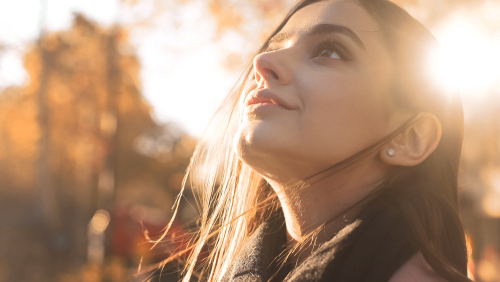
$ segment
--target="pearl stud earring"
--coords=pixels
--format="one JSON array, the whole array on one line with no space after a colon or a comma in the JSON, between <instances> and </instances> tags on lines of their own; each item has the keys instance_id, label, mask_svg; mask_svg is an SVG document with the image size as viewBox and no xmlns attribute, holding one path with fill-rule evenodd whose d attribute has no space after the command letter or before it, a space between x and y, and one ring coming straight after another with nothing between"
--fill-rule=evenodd
<instances>
[{"instance_id":1,"label":"pearl stud earring","mask_svg":"<svg viewBox=\"0 0 500 282\"><path fill-rule=\"evenodd\" d=\"M392 148L388 150L387 154L390 156L394 156L395 154L394 148L393 150Z\"/></svg>"}]
</instances>

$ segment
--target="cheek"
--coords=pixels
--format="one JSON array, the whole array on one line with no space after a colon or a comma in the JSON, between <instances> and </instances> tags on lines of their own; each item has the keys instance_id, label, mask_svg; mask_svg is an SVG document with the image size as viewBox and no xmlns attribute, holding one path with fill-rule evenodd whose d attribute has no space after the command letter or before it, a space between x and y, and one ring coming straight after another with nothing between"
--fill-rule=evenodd
<instances>
[{"instance_id":1,"label":"cheek","mask_svg":"<svg viewBox=\"0 0 500 282\"><path fill-rule=\"evenodd\" d=\"M309 153L319 157L323 156L329 162L342 160L377 141L384 125L384 112L381 101L375 92L372 84L366 80L347 77L337 77L333 80L331 77L320 82L311 83L309 89L305 92L309 94L304 97L305 110L300 128L304 136L302 140L312 152ZM358 83L362 80L366 83ZM322 87L315 86L322 85Z\"/></svg>"},{"instance_id":2,"label":"cheek","mask_svg":"<svg viewBox=\"0 0 500 282\"><path fill-rule=\"evenodd\" d=\"M326 77L320 82L318 81L310 85L308 90L303 92L308 93L304 97L306 108L305 115L311 121L322 126L328 126L341 127L348 126L348 123L353 123L372 118L380 113L380 100L375 92L372 84L365 79L357 79L349 77L342 77L330 78ZM363 127L361 123L356 127Z\"/></svg>"}]
</instances>

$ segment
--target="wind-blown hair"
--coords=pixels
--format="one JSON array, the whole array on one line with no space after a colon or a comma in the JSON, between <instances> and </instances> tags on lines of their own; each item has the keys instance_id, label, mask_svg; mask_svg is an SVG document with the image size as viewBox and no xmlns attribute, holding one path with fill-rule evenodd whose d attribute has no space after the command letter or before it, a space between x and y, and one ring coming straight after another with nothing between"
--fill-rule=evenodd
<instances>
[{"instance_id":1,"label":"wind-blown hair","mask_svg":"<svg viewBox=\"0 0 500 282\"><path fill-rule=\"evenodd\" d=\"M389 104L398 109L403 109L416 113L433 113L442 124L442 138L435 151L421 164L411 167L393 167L383 184L377 190L376 198L398 214L408 223L410 239L436 272L445 279L451 281L468 281L466 274L467 258L464 233L458 214L457 180L463 136L463 114L460 98L448 95L433 82L426 69L430 54L438 45L436 40L427 29L396 4L387 0L354 0L363 6L377 22L395 68ZM239 159L233 151L233 140L239 121L238 101L251 79L252 65L249 65L238 86L229 94L206 130L192 158L184 183L189 181L193 190L199 192L198 204L200 212L197 231L192 239L188 249L172 254L164 263L171 261L181 256L189 255L183 272L183 282L191 281L193 275L199 275L202 280L219 281L225 273L239 251L258 226L280 207L274 192L263 178ZM324 173L333 173L346 167L378 149L398 133L410 126L409 122L389 136L334 166ZM294 13L304 7L322 0L305 0L297 4L259 50L259 54L266 49L270 38L279 32ZM202 262L198 261L201 253L206 252L207 247L210 253ZM181 197L176 202L177 207Z\"/></svg>"}]
</instances>

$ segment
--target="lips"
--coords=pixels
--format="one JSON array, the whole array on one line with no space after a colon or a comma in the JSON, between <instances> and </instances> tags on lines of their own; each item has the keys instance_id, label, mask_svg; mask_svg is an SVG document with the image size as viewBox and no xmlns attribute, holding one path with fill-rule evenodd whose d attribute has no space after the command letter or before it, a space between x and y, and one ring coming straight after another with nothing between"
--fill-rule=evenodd
<instances>
[{"instance_id":1,"label":"lips","mask_svg":"<svg viewBox=\"0 0 500 282\"><path fill-rule=\"evenodd\" d=\"M292 106L288 104L285 100L273 93L268 89L267 88L265 89L258 89L251 91L245 101L245 107L246 107L257 104L273 104L292 111L293 107Z\"/></svg>"}]
</instances>

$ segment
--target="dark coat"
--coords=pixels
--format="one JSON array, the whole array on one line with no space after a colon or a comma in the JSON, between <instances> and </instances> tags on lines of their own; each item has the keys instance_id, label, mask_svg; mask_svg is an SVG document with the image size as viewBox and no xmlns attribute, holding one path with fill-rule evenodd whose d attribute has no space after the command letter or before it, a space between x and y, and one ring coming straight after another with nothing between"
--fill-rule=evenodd
<instances>
[{"instance_id":1,"label":"dark coat","mask_svg":"<svg viewBox=\"0 0 500 282\"><path fill-rule=\"evenodd\" d=\"M241 251L222 281L255 282L266 282L275 274L273 281L302 282L332 281L345 282L359 282L363 281L378 282L386 282L410 257L416 253L416 249L410 242L407 235L407 229L404 221L386 210L371 206L365 209L355 220L340 231L335 237L323 244L309 257L296 267L286 265L277 273L278 265L275 259L280 255L286 242L286 231L282 215L263 223L250 238Z\"/></svg>"}]
</instances>

